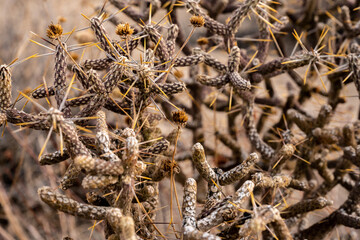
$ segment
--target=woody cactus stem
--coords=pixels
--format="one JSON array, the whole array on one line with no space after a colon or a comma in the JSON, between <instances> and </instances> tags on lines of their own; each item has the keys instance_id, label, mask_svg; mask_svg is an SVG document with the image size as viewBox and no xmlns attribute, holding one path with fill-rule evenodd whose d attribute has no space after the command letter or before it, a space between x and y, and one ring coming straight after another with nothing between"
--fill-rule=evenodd
<instances>
[{"instance_id":1,"label":"woody cactus stem","mask_svg":"<svg viewBox=\"0 0 360 240\"><path fill-rule=\"evenodd\" d=\"M53 173L62 190L71 189L76 199L87 199L87 204L76 201L47 187L40 188L38 192L41 200L56 210L91 220L102 220L106 239L217 239L325 239L338 224L359 229L360 179L358 175L360 164L360 121L345 110L356 106L360 86L359 55L360 16L353 1L306 1L295 8L292 1L280 5L270 0L185 0L181 2L161 0L133 1L110 0L97 9L97 15L65 41L61 24L50 24L47 31L46 47L54 60L51 83L23 92L15 83L35 81L27 79L26 67L17 73L17 66L25 61L15 61L0 66L0 123L3 127L4 136L16 126L21 128L11 134L31 156L40 148L39 165L62 164L60 170ZM24 184L21 167L12 178L13 161L0 161L0 177L6 190L14 191L14 184ZM93 32L96 40L94 44L65 44L86 28ZM44 145L33 150L20 139L32 139L34 130L41 130L47 134ZM345 201L331 198L331 192L339 185L350 194L344 194ZM303 224L312 217L315 210L326 217L310 226ZM8 194L14 206L27 197L19 194ZM170 11L157 22L158 16L153 15L161 8ZM80 59L76 59L76 51L85 47L87 52ZM11 148L0 146L0 156L10 156L7 151ZM346 231L339 229L340 239L351 239ZM168 194L165 182L170 177L172 193ZM183 205L180 204L179 188L184 186ZM351 97L346 91L354 86L358 91ZM251 28L246 27L248 17L256 20ZM14 232L9 223L0 233ZM11 94L14 90L24 93L14 100ZM47 218L46 211L39 211L40 221ZM328 214L329 205L341 206ZM58 222L39 226L59 226ZM344 108L336 109L346 102L350 103ZM39 106L47 102L50 107ZM5 145L11 141L0 141ZM38 231L48 233L48 229ZM87 58L96 55L96 59Z\"/></svg>"},{"instance_id":2,"label":"woody cactus stem","mask_svg":"<svg viewBox=\"0 0 360 240\"><path fill-rule=\"evenodd\" d=\"M183 212L183 236L184 240L208 239L209 240L220 240L220 238L208 233L199 231L197 228L196 217L195 218L196 212L196 198L197 188L196 181L190 177L186 182L184 188L184 194L182 210Z\"/></svg>"},{"instance_id":3,"label":"woody cactus stem","mask_svg":"<svg viewBox=\"0 0 360 240\"><path fill-rule=\"evenodd\" d=\"M5 65L1 65L0 68L0 96L1 94L0 101L0 110L4 110L10 107L11 103L11 89L12 85L10 68L9 67Z\"/></svg>"}]
</instances>

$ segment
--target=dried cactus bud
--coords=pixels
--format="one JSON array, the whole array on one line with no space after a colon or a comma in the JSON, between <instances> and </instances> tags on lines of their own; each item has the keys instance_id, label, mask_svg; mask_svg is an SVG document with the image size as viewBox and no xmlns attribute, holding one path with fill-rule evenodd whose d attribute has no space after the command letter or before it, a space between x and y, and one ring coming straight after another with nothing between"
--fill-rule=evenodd
<instances>
[{"instance_id":1,"label":"dried cactus bud","mask_svg":"<svg viewBox=\"0 0 360 240\"><path fill-rule=\"evenodd\" d=\"M197 41L197 44L201 46L206 45L210 42L209 41L208 38L202 37L203 38L199 38Z\"/></svg>"},{"instance_id":2,"label":"dried cactus bud","mask_svg":"<svg viewBox=\"0 0 360 240\"><path fill-rule=\"evenodd\" d=\"M195 16L197 15L193 16L190 19L190 23L195 27L202 27L205 23L205 19L201 16Z\"/></svg>"},{"instance_id":3,"label":"dried cactus bud","mask_svg":"<svg viewBox=\"0 0 360 240\"><path fill-rule=\"evenodd\" d=\"M185 125L188 120L188 117L184 111L177 111L172 113L172 117L174 122L182 126Z\"/></svg>"},{"instance_id":4,"label":"dried cactus bud","mask_svg":"<svg viewBox=\"0 0 360 240\"><path fill-rule=\"evenodd\" d=\"M76 53L72 53L74 52L70 53L71 58L76 61L79 60L80 56Z\"/></svg>"},{"instance_id":5,"label":"dried cactus bud","mask_svg":"<svg viewBox=\"0 0 360 240\"><path fill-rule=\"evenodd\" d=\"M173 73L176 78L182 78L184 76L183 72L179 71L180 70L175 70Z\"/></svg>"},{"instance_id":6,"label":"dried cactus bud","mask_svg":"<svg viewBox=\"0 0 360 240\"><path fill-rule=\"evenodd\" d=\"M63 31L63 29L61 25L59 24L51 24L48 26L47 33L47 37L51 39L55 39L60 37L62 35Z\"/></svg>"},{"instance_id":7,"label":"dried cactus bud","mask_svg":"<svg viewBox=\"0 0 360 240\"><path fill-rule=\"evenodd\" d=\"M122 37L126 37L132 35L134 33L134 29L130 27L129 23L124 23L126 24L121 24L117 25L115 33L120 36Z\"/></svg>"},{"instance_id":8,"label":"dried cactus bud","mask_svg":"<svg viewBox=\"0 0 360 240\"><path fill-rule=\"evenodd\" d=\"M171 171L171 169L173 169L173 173L176 174L178 174L180 171L180 165L179 167L176 161L173 162L171 159L165 159L162 163L161 167L160 167L162 171L163 171L166 176L170 175Z\"/></svg>"}]
</instances>

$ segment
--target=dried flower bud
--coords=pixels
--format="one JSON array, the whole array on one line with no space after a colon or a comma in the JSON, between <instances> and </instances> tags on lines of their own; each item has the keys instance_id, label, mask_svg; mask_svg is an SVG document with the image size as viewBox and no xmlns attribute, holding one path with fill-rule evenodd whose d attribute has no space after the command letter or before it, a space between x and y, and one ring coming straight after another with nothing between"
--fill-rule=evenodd
<instances>
[{"instance_id":1,"label":"dried flower bud","mask_svg":"<svg viewBox=\"0 0 360 240\"><path fill-rule=\"evenodd\" d=\"M178 78L182 78L184 76L183 72L179 71L180 70L175 70L174 72L174 76Z\"/></svg>"},{"instance_id":2,"label":"dried flower bud","mask_svg":"<svg viewBox=\"0 0 360 240\"><path fill-rule=\"evenodd\" d=\"M197 44L201 46L203 45L207 45L209 42L208 38L207 38L201 37L203 38L199 38L197 41Z\"/></svg>"},{"instance_id":3,"label":"dried flower bud","mask_svg":"<svg viewBox=\"0 0 360 240\"><path fill-rule=\"evenodd\" d=\"M61 23L63 23L67 21L67 19L65 17L61 16L58 17L58 22Z\"/></svg>"},{"instance_id":4,"label":"dried flower bud","mask_svg":"<svg viewBox=\"0 0 360 240\"><path fill-rule=\"evenodd\" d=\"M184 111L175 111L177 112L173 112L172 117L174 122L180 125L185 125L188 120L188 117Z\"/></svg>"},{"instance_id":5,"label":"dried flower bud","mask_svg":"<svg viewBox=\"0 0 360 240\"><path fill-rule=\"evenodd\" d=\"M202 27L205 23L205 19L201 16L192 16L190 19L190 23L195 27Z\"/></svg>"},{"instance_id":6,"label":"dried flower bud","mask_svg":"<svg viewBox=\"0 0 360 240\"><path fill-rule=\"evenodd\" d=\"M161 169L165 172L169 173L171 172L171 168L173 168L174 173L176 173L176 174L180 172L180 166L178 166L178 163L174 161L174 162L169 159L168 159L164 161L162 166Z\"/></svg>"},{"instance_id":7,"label":"dried flower bud","mask_svg":"<svg viewBox=\"0 0 360 240\"><path fill-rule=\"evenodd\" d=\"M75 38L78 43L85 43L93 41L95 41L95 38L93 32L90 30L84 30L86 31L82 31L75 34ZM87 60L90 61L95 61L93 60ZM98 70L96 69L94 68L94 70Z\"/></svg>"},{"instance_id":8,"label":"dried flower bud","mask_svg":"<svg viewBox=\"0 0 360 240\"><path fill-rule=\"evenodd\" d=\"M63 32L63 29L61 25L59 24L50 24L48 27L47 32L47 36L52 39L55 39L61 36Z\"/></svg>"},{"instance_id":9,"label":"dried flower bud","mask_svg":"<svg viewBox=\"0 0 360 240\"><path fill-rule=\"evenodd\" d=\"M126 24L121 24L117 25L116 31L115 31L117 35L122 36L120 37L124 37L132 35L134 33L134 29L130 27L129 23L124 23Z\"/></svg>"},{"instance_id":10,"label":"dried flower bud","mask_svg":"<svg viewBox=\"0 0 360 240\"><path fill-rule=\"evenodd\" d=\"M75 60L76 62L79 58L79 55L76 53L70 53L71 58Z\"/></svg>"}]
</instances>

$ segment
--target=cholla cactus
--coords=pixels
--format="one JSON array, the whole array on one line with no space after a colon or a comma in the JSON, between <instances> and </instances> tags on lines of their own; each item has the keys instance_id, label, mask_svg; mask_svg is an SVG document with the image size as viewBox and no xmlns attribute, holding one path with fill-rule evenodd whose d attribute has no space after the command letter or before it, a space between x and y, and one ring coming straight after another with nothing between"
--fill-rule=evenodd
<instances>
[{"instance_id":1,"label":"cholla cactus","mask_svg":"<svg viewBox=\"0 0 360 240\"><path fill-rule=\"evenodd\" d=\"M98 15L88 19L87 25L93 32L101 58L76 61L70 53L85 47L69 44L61 24L50 24L47 31L46 49L52 50L54 62L53 82L45 84L15 100L11 96L13 85L11 72L17 71L17 63L0 65L0 125L11 124L48 133L39 155L39 165L53 165L65 162L66 171L57 179L63 194L50 187L39 187L38 194L43 202L61 212L90 220L103 221L105 239L271 239L323 239L338 225L360 229L360 180L358 174L360 163L360 125L358 120L339 120L339 106L345 102L342 89L352 81L360 94L359 56L360 49L356 42L360 33L359 17L352 1L306 1L299 12L291 13L292 2L280 5L271 0L233 0L137 1L112 0L102 7ZM256 19L251 37L255 44L243 44L249 37L243 35L242 27L248 17ZM332 199L330 192L339 185L350 193L346 200ZM312 212L321 210L325 218L305 228L302 223L313 218ZM26 98L41 111L20 110L19 102ZM152 17L161 7L170 11L156 24ZM190 34L186 37L186 24L178 24L184 15L181 9L186 10ZM126 14L133 21L120 23L117 14ZM37 102L44 97L51 106L47 109ZM309 100L317 100L321 96L320 106L309 106ZM214 124L208 121L208 109L214 111ZM231 12L225 24L217 17ZM165 178L170 178L170 191L164 190ZM57 143L57 149L51 152L47 142ZM81 198L69 197L69 189L73 189ZM287 73L292 78L287 81L277 75ZM183 184L184 193L176 192L178 184ZM113 7L118 8L115 14L104 14ZM324 3L332 5L325 11L319 10ZM192 38L201 35L197 48ZM339 231L341 239L347 237L346 231ZM292 34L294 38L281 36L283 32ZM336 202L338 209L327 208ZM107 20L115 25L105 27ZM161 209L169 209L167 216ZM307 34L298 34L299 29Z\"/></svg>"}]
</instances>

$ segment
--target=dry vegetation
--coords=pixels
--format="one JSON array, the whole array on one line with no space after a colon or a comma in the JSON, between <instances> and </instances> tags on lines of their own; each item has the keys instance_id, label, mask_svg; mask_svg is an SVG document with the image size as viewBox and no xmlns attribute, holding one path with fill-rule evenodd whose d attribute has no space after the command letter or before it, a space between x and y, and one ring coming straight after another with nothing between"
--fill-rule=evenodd
<instances>
[{"instance_id":1,"label":"dry vegetation","mask_svg":"<svg viewBox=\"0 0 360 240\"><path fill-rule=\"evenodd\" d=\"M0 28L3 32L0 44L0 120L2 135L0 146L0 239L190 239L357 239L360 226L360 127L359 116L360 72L358 36L360 32L360 3L355 0L274 1L266 0L174 0L42 1L2 0Z\"/></svg>"}]
</instances>

